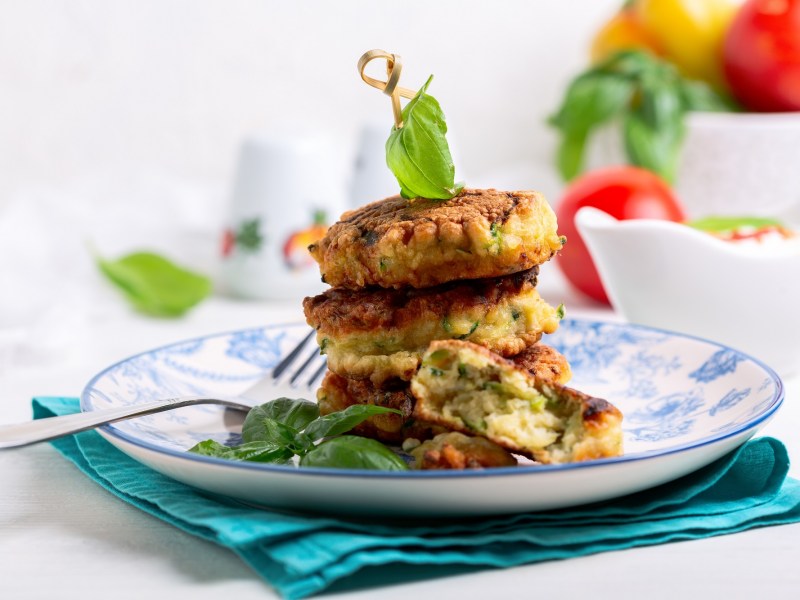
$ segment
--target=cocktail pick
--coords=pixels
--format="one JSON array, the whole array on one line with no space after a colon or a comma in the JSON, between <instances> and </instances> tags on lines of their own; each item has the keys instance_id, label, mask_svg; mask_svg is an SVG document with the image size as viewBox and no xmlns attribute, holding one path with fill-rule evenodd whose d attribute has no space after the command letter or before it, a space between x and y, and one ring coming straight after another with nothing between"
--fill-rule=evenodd
<instances>
[{"instance_id":1,"label":"cocktail pick","mask_svg":"<svg viewBox=\"0 0 800 600\"><path fill-rule=\"evenodd\" d=\"M399 81L402 70L402 57L379 49L373 49L363 54L358 61L358 70L363 81L369 85L378 89L391 98L395 123L395 127L399 129L403 127L402 112L399 99L400 95L411 100L416 95L416 91L398 86ZM368 63L379 58L386 59L387 80L383 81L376 79L365 74L365 68Z\"/></svg>"}]
</instances>

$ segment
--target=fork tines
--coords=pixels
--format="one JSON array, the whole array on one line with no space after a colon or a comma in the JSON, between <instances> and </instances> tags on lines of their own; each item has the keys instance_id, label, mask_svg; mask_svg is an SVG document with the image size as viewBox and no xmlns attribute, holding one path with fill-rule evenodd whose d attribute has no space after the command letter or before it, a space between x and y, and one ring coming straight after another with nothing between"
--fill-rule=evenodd
<instances>
[{"instance_id":1,"label":"fork tines","mask_svg":"<svg viewBox=\"0 0 800 600\"><path fill-rule=\"evenodd\" d=\"M311 389L324 373L327 367L326 359L320 352L319 348L315 345L305 360L295 369L291 368L299 359L310 342L314 337L316 331L312 330L285 356L273 370L271 375L274 383L285 383L292 387L299 387L303 385ZM304 375L308 375L307 379L302 379Z\"/></svg>"}]
</instances>

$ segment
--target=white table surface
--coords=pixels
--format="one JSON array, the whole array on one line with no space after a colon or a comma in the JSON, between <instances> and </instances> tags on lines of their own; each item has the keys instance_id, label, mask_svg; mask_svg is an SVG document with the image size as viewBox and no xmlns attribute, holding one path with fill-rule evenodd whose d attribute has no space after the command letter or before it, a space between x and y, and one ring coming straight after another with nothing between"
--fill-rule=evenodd
<instances>
[{"instance_id":1,"label":"white table surface","mask_svg":"<svg viewBox=\"0 0 800 600\"><path fill-rule=\"evenodd\" d=\"M88 479L47 444L0 453L0 599L62 598L171 599L203 600L225 598L240 600L272 598L277 594L230 551L184 533L124 503ZM800 598L800 524L749 531L733 535L606 553L573 559L402 584L335 595L346 599L491 598L499 593L512 598L780 598ZM214 297L182 320L152 320L120 310L92 320L74 343L74 351L64 351L59 358L0 370L0 424L28 420L32 395L78 395L91 376L110 364L134 353L185 338L274 322L296 321L303 318L297 303L243 302ZM787 396L783 408L761 433L782 439L793 458L800 456L800 438L796 433L800 417L800 377L786 380ZM589 308L554 281L542 294L553 303L566 299L571 315L616 318L610 310ZM792 475L800 478L800 468L793 466Z\"/></svg>"}]
</instances>

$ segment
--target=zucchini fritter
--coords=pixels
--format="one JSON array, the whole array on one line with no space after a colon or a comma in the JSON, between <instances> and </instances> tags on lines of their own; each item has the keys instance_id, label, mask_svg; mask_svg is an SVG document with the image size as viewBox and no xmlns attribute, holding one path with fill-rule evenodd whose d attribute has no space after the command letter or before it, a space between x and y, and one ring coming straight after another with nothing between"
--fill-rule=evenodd
<instances>
[{"instance_id":1,"label":"zucchini fritter","mask_svg":"<svg viewBox=\"0 0 800 600\"><path fill-rule=\"evenodd\" d=\"M400 410L403 415L389 414L373 416L355 427L352 432L390 444L399 444L409 438L425 440L448 429L413 418L415 401L407 382L398 379L392 380L379 387L369 381L346 378L328 370L317 393L321 415L343 410L354 404L372 404ZM561 383L568 381L570 374L570 368L564 356L554 349L539 343L511 359L515 363L541 379Z\"/></svg>"},{"instance_id":2,"label":"zucchini fritter","mask_svg":"<svg viewBox=\"0 0 800 600\"><path fill-rule=\"evenodd\" d=\"M416 399L414 416L426 422L435 423L456 431L483 436L512 452L524 455L543 463L565 463L620 455L622 451L622 415L614 406L605 401L533 376L529 372L477 345L461 341L434 341L424 356L421 367L411 382L411 391Z\"/></svg>"},{"instance_id":3,"label":"zucchini fritter","mask_svg":"<svg viewBox=\"0 0 800 600\"><path fill-rule=\"evenodd\" d=\"M538 268L534 268L502 278L454 282L433 288L386 290L374 288L360 291L333 288L320 295L304 299L304 309L307 322L317 330L317 340L323 353L327 354L329 368L341 376L356 379L369 379L377 386L394 377L409 381L419 366L420 357L433 339L468 339L504 356L516 355L537 342L543 333L553 333L559 325L557 310L542 300L535 288Z\"/></svg>"},{"instance_id":4,"label":"zucchini fritter","mask_svg":"<svg viewBox=\"0 0 800 600\"><path fill-rule=\"evenodd\" d=\"M369 380L359 380L342 377L328 370L317 392L317 397L321 416L343 410L352 405L359 404L371 404L402 411L402 415L391 413L372 416L354 427L350 432L391 444L401 444L406 438L427 439L448 429L419 421L412 417L415 401L410 391L408 382L395 380L380 388L371 384Z\"/></svg>"},{"instance_id":5,"label":"zucchini fritter","mask_svg":"<svg viewBox=\"0 0 800 600\"><path fill-rule=\"evenodd\" d=\"M528 269L549 260L562 246L563 241L558 234L555 214L541 194L529 191L466 190L450 200L405 199L399 196L390 197L343 214L340 221L331 226L323 239L308 248L319 265L323 281L332 286L358 289L367 286L398 288L406 286L424 288L455 280L497 277Z\"/></svg>"},{"instance_id":6,"label":"zucchini fritter","mask_svg":"<svg viewBox=\"0 0 800 600\"><path fill-rule=\"evenodd\" d=\"M504 449L483 437L474 437L455 432L440 434L408 452L414 459L410 466L414 469L426 470L441 469L469 469L514 466L518 464L517 459Z\"/></svg>"},{"instance_id":7,"label":"zucchini fritter","mask_svg":"<svg viewBox=\"0 0 800 600\"><path fill-rule=\"evenodd\" d=\"M540 342L529 347L510 359L519 367L528 371L538 379L542 381L547 381L559 384L566 384L571 378L572 374L570 365L564 356L553 348Z\"/></svg>"}]
</instances>

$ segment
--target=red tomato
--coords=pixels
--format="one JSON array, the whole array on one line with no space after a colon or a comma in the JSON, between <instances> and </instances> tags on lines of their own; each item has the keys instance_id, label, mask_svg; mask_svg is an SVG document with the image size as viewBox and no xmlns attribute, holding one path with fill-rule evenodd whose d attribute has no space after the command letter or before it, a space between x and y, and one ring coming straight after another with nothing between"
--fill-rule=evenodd
<instances>
[{"instance_id":1,"label":"red tomato","mask_svg":"<svg viewBox=\"0 0 800 600\"><path fill-rule=\"evenodd\" d=\"M742 7L734 19L725 39L723 52L724 72L732 92L745 107L754 111L800 111L800 0L749 0Z\"/></svg>"},{"instance_id":2,"label":"red tomato","mask_svg":"<svg viewBox=\"0 0 800 600\"><path fill-rule=\"evenodd\" d=\"M643 218L685 221L684 210L666 183L650 171L636 167L622 166L593 171L575 180L567 189L556 210L560 234L566 235L567 243L555 260L570 283L580 291L599 302L609 303L607 295L585 244L577 230L574 219L576 212L581 208L587 206L595 207L621 220Z\"/></svg>"}]
</instances>

